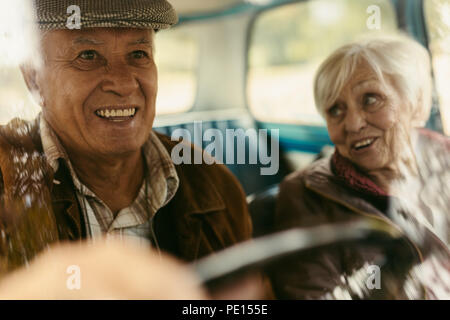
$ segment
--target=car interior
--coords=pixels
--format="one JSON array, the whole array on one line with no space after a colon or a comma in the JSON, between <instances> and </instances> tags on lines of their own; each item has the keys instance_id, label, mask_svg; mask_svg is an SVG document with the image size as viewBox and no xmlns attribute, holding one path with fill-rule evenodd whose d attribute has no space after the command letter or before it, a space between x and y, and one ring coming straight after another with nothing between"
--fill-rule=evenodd
<instances>
[{"instance_id":1,"label":"car interior","mask_svg":"<svg viewBox=\"0 0 450 320\"><path fill-rule=\"evenodd\" d=\"M153 127L155 131L171 136L179 129L187 130L192 138L201 137L190 141L205 149L212 141L204 138L203 133L211 128L225 137L231 129L245 131L245 139L239 143L221 143L223 155L233 155L224 163L240 182L246 195L253 224L253 237L257 238L274 232L274 216L279 185L285 177L332 153L334 149L324 120L316 109L313 94L313 79L318 66L333 51L344 44L362 37L379 34L405 34L415 39L429 50L432 61L434 87L432 109L426 128L450 136L450 93L448 89L450 62L450 1L446 0L205 0L169 0L178 13L179 21L174 27L156 32L156 63L158 70L158 93L156 107L156 117ZM0 116L0 124L7 124L13 117L34 118L39 109L28 93L19 69L6 61L0 61L0 107L4 110ZM273 144L279 147L277 170L275 174L261 174L261 169L269 167L261 155L273 156ZM244 159L240 158L238 147L245 150ZM248 132L264 132L269 136L253 135ZM257 154L257 161L250 161L251 154ZM216 264L212 263L208 268L214 269ZM346 230L345 225L338 230ZM217 150L211 155L217 156ZM368 227L359 225L364 230Z\"/></svg>"}]
</instances>

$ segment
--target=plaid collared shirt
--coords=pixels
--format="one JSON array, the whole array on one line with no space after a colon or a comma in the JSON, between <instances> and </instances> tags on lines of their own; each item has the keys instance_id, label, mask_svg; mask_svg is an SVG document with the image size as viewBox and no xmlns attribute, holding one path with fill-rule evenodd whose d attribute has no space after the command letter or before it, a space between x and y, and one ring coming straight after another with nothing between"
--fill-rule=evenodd
<instances>
[{"instance_id":1,"label":"plaid collared shirt","mask_svg":"<svg viewBox=\"0 0 450 320\"><path fill-rule=\"evenodd\" d=\"M128 207L122 209L115 215L102 200L97 197L94 193L79 180L66 152L56 135L42 115L40 115L40 133L44 152L49 163L56 173L59 165L58 159L63 159L68 166L84 216L89 237L95 238L105 236L131 237L145 243L155 241L152 223L155 213L172 199L177 190L179 182L175 167L167 151L153 131L143 147L143 154L148 168L146 176L135 201Z\"/></svg>"}]
</instances>

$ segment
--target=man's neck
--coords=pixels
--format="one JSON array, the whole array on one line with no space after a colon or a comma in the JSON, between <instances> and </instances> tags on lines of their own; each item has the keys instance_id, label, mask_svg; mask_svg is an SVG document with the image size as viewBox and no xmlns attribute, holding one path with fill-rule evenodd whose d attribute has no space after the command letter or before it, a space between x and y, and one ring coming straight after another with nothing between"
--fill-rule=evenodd
<instances>
[{"instance_id":1,"label":"man's neck","mask_svg":"<svg viewBox=\"0 0 450 320\"><path fill-rule=\"evenodd\" d=\"M96 158L81 156L81 154L76 152L71 153L68 151L70 160L79 180L93 192L116 214L122 209L131 205L136 198L138 194L144 178L144 160L141 151L121 157L100 157Z\"/></svg>"}]
</instances>

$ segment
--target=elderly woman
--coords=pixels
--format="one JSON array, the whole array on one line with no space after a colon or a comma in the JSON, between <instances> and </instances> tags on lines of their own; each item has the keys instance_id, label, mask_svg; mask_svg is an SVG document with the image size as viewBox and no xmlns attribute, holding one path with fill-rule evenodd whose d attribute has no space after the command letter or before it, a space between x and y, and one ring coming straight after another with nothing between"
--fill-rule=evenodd
<instances>
[{"instance_id":1,"label":"elderly woman","mask_svg":"<svg viewBox=\"0 0 450 320\"><path fill-rule=\"evenodd\" d=\"M305 170L293 173L281 184L277 207L276 221L279 228L305 227L343 222L364 218L381 222L384 226L402 231L405 235L390 262L394 267L380 275L375 274L379 266L386 262L386 249L381 244L373 246L358 244L336 245L303 253L274 274L273 281L278 297L291 299L354 298L440 298L440 292L449 292L448 264L450 186L449 139L431 131L421 129L429 115L431 103L431 73L428 53L421 45L406 37L377 37L345 45L337 50L320 66L315 79L315 98L317 108L326 121L330 137L335 146L334 155L315 162ZM410 258L413 266L420 265L434 271L420 273L417 269L401 270L400 263ZM437 286L432 282L439 278Z\"/></svg>"}]
</instances>

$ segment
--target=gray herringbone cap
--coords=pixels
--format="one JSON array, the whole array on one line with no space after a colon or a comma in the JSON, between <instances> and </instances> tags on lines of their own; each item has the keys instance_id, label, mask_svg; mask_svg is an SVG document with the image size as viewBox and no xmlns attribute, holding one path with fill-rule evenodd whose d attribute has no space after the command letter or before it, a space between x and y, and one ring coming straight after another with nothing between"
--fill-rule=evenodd
<instances>
[{"instance_id":1,"label":"gray herringbone cap","mask_svg":"<svg viewBox=\"0 0 450 320\"><path fill-rule=\"evenodd\" d=\"M75 5L80 8L81 22L81 28L106 27L127 27L136 28L155 29L155 30L168 28L178 22L177 14L170 3L164 0L33 0L34 4L37 21L39 28L43 30L66 29L67 20L73 14L67 10L71 5Z\"/></svg>"}]
</instances>

